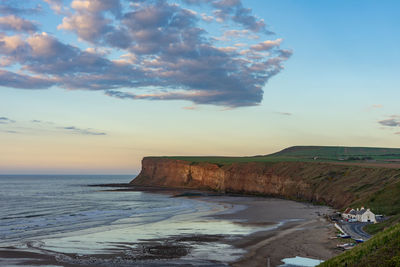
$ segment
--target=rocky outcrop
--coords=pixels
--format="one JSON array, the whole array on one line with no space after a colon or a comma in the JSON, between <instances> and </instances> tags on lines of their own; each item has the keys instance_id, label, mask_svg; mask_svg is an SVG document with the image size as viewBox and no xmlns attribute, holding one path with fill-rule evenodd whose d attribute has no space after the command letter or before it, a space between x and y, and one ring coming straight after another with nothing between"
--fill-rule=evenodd
<instances>
[{"instance_id":1,"label":"rocky outcrop","mask_svg":"<svg viewBox=\"0 0 400 267\"><path fill-rule=\"evenodd\" d=\"M240 193L272 196L327 204L337 208L342 208L360 198L376 191L386 183L396 178L400 171L391 169L377 169L353 166L337 165L326 163L300 162L259 162L237 163L222 166L210 163L197 163L167 158L150 158L143 158L141 172L131 183L132 185L214 190L229 193Z\"/></svg>"}]
</instances>

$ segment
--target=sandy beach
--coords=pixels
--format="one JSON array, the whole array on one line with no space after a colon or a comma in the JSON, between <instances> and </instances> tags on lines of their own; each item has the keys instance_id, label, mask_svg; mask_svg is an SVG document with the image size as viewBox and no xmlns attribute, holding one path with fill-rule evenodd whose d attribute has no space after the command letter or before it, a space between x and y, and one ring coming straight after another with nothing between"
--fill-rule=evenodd
<instances>
[{"instance_id":1,"label":"sandy beach","mask_svg":"<svg viewBox=\"0 0 400 267\"><path fill-rule=\"evenodd\" d=\"M222 243L243 251L234 261L228 259L214 262L214 264L203 266L266 266L268 258L272 267L283 264L282 259L299 256L325 260L341 252L334 249L336 242L328 238L336 234L332 224L327 222L324 215L333 212L330 208L280 199L270 198L239 196L219 196L211 193L210 196L195 196L190 198L202 201L216 203L225 207L224 211L213 214L209 214L203 219L215 221L226 221L249 230L250 234L240 236L240 238L231 238L227 235L220 235L206 231L200 234L192 235L177 235L165 238L138 243L121 243L118 248L103 254L84 255L76 253L55 253L49 250L33 247L20 248L16 247L0 248L0 263L6 266L20 265L39 266L43 265L62 266L176 266L182 265L182 258L188 266L204 265L204 262L197 262L197 257L201 257L201 253L194 257L195 247L200 245L204 248L215 249ZM171 194L171 191L167 191L162 194ZM181 190L174 193L182 194Z\"/></svg>"},{"instance_id":2,"label":"sandy beach","mask_svg":"<svg viewBox=\"0 0 400 267\"><path fill-rule=\"evenodd\" d=\"M328 238L337 235L332 224L326 220L325 215L331 213L333 210L327 207L321 206L315 206L310 204L271 198L242 198L234 197L232 198L222 198L225 203L245 205L246 209L230 214L218 215L215 217L237 220L246 220L242 222L251 225L258 225L263 224L267 225L274 224L284 221L287 221L275 229L264 231L260 231L232 242L233 245L244 249L248 252L241 259L233 264L233 266L266 266L269 257L271 266L277 266L282 264L281 259L299 256L322 260L328 259L340 253L336 248L337 241Z\"/></svg>"}]
</instances>

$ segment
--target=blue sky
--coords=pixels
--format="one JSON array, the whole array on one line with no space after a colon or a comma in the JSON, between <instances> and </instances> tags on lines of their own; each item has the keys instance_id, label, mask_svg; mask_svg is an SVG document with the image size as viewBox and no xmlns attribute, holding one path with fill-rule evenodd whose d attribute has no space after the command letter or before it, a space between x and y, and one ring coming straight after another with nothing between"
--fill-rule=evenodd
<instances>
[{"instance_id":1,"label":"blue sky","mask_svg":"<svg viewBox=\"0 0 400 267\"><path fill-rule=\"evenodd\" d=\"M236 0L158 1L95 0L90 7L84 0L69 1L31 0L29 6L15 6L16 1L2 1L0 7L0 145L3 151L0 156L0 173L138 173L142 156L155 155L244 155L267 154L292 145L330 145L400 147L399 72L400 19L395 16L400 4L394 1L241 1ZM177 14L184 23L155 25L149 22ZM179 29L187 34L187 39L172 39ZM154 31L161 27L166 34L161 40ZM123 38L117 35L119 29L128 34ZM93 20L74 24L82 17ZM203 34L194 33L193 29L203 29ZM85 23L99 26L85 28ZM167 48L175 45L174 51ZM150 10L166 11L156 13Z\"/></svg>"}]
</instances>

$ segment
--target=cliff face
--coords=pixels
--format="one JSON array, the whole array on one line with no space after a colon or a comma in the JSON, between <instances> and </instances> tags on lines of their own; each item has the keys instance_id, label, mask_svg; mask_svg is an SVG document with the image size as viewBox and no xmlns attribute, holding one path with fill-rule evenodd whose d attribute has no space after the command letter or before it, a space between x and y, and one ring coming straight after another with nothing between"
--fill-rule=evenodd
<instances>
[{"instance_id":1,"label":"cliff face","mask_svg":"<svg viewBox=\"0 0 400 267\"><path fill-rule=\"evenodd\" d=\"M274 163L264 162L235 163L224 166L208 163L197 163L165 158L144 158L142 162L142 172L130 183L133 185L170 187L213 190L224 192L255 194L282 197L292 199L324 203L337 208L342 208L360 199L365 199L389 183L396 182L400 174L400 170L380 168L369 168L353 166L345 166L326 163L298 162L278 162Z\"/></svg>"}]
</instances>

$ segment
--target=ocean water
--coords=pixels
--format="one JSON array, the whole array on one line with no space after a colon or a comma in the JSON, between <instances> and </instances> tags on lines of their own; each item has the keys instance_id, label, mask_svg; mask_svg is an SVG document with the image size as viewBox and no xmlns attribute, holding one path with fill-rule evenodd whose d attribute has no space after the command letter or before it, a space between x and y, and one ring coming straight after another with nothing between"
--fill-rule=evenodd
<instances>
[{"instance_id":1,"label":"ocean water","mask_svg":"<svg viewBox=\"0 0 400 267\"><path fill-rule=\"evenodd\" d=\"M67 176L9 175L0 175L0 244L9 243L15 241L27 240L54 233L67 232L73 230L104 224L126 216L135 209L140 209L140 198L138 194L122 195L112 195L105 192L99 192L99 188L93 188L86 186L92 183L125 182L129 181L130 176ZM148 203L155 203L151 199ZM154 207L149 204L150 208Z\"/></svg>"},{"instance_id":2,"label":"ocean water","mask_svg":"<svg viewBox=\"0 0 400 267\"><path fill-rule=\"evenodd\" d=\"M207 216L220 212L229 212L232 207L221 204L185 198L174 198L168 195L139 192L128 192L106 191L101 187L88 187L89 184L126 183L131 180L133 176L87 175L80 176L56 175L0 175L0 247L11 246L23 249L33 249L64 255L68 253L82 255L115 253L117 250L134 248L138 243L150 240L157 240L179 236L208 235L221 235L233 239L253 232L258 229L241 226L230 221L211 219ZM234 248L224 243L203 243L195 242L191 248L191 252L181 259L195 262L199 260L224 263L233 261L242 255L243 251Z\"/></svg>"}]
</instances>

